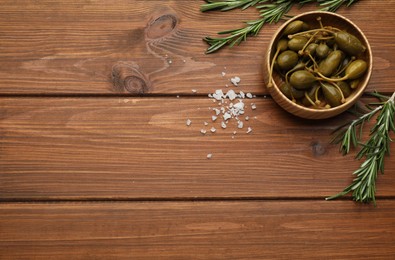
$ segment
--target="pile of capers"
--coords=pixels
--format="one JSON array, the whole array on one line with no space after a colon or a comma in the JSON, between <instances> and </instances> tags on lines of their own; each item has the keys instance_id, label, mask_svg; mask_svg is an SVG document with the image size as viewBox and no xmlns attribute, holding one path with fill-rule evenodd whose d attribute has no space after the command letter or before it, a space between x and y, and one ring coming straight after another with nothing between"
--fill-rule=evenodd
<instances>
[{"instance_id":1,"label":"pile of capers","mask_svg":"<svg viewBox=\"0 0 395 260\"><path fill-rule=\"evenodd\" d=\"M323 26L320 16L317 20L318 28L313 28L308 24L300 20L296 20L288 24L284 29L281 37L276 44L276 50L271 62L268 87L273 87L273 81L272 74L274 69L282 76L283 82L278 87L284 95L294 102L306 107L322 109L334 107L338 106L346 102L346 98L358 87L360 79L365 73L368 66L367 62L363 60L362 55L366 50L366 48L357 37L341 29L330 26Z\"/></svg>"}]
</instances>

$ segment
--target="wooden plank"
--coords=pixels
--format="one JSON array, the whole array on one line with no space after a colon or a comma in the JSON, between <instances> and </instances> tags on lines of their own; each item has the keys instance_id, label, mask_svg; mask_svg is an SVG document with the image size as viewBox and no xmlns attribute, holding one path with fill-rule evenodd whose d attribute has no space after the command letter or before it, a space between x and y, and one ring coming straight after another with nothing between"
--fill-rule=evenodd
<instances>
[{"instance_id":1,"label":"wooden plank","mask_svg":"<svg viewBox=\"0 0 395 260\"><path fill-rule=\"evenodd\" d=\"M395 227L393 223L394 201L382 200L376 208L343 201L333 202L302 201L197 202L123 203L60 203L38 204L0 204L0 252L3 259L131 259L287 259L393 259L395 255Z\"/></svg>"},{"instance_id":2,"label":"wooden plank","mask_svg":"<svg viewBox=\"0 0 395 260\"><path fill-rule=\"evenodd\" d=\"M330 133L347 119L347 115L323 121L308 121L294 117L280 109L271 99L257 98L245 101L247 121L241 116L245 128L239 130L234 119L230 120L226 129L221 129L220 119L212 123L213 108L219 106L208 98L175 98L1 98L0 122L0 198L4 200L21 199L91 199L126 198L130 199L152 198L279 197L324 197L339 191L352 181L352 172L358 168L359 162L354 160L352 155L344 157L338 152L338 147L330 144ZM379 176L377 189L380 196L394 196L395 173L395 156L386 159L386 174ZM200 133L201 128L209 131L205 136ZM251 110L251 102L256 103L257 109ZM186 119L193 121L190 127L186 126ZM246 134L247 127L252 127L252 133ZM216 133L209 132L213 126L217 129ZM205 158L209 152L213 155L212 159ZM233 139L233 131L238 131Z\"/></svg>"},{"instance_id":3,"label":"wooden plank","mask_svg":"<svg viewBox=\"0 0 395 260\"><path fill-rule=\"evenodd\" d=\"M202 39L206 35L214 36L216 32L241 26L243 21L256 19L257 13L250 9L239 15L235 12L216 12L203 14L199 12L199 6L203 1L178 0L174 1L151 0L119 1L115 3L106 1L83 2L79 1L47 1L3 1L0 13L0 93L135 93L141 91L155 93L191 93L191 89L195 89L202 93L208 93L228 83L232 76L241 76L242 84L249 91L256 93L266 93L263 82L266 77L263 72L263 61L268 42L278 25L266 26L259 36L238 47L212 55L204 55L206 46ZM375 89L384 92L393 92L395 67L390 65L395 61L395 35L392 28L395 18L395 6L383 1L363 0L348 9L344 8L338 11L354 21L365 32L371 43L374 55L374 69L369 90ZM113 72L129 83L115 87L111 77ZM295 9L292 14L315 9L313 4L301 10ZM227 73L225 77L220 76L223 71Z\"/></svg>"}]
</instances>

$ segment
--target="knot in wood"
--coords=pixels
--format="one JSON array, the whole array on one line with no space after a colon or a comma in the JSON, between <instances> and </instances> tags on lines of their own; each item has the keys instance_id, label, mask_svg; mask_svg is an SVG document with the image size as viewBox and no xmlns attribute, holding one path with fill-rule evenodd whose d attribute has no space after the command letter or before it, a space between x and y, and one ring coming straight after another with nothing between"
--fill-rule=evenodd
<instances>
[{"instance_id":1,"label":"knot in wood","mask_svg":"<svg viewBox=\"0 0 395 260\"><path fill-rule=\"evenodd\" d=\"M149 39L159 39L165 37L165 36L170 34L176 27L178 23L178 19L175 15L171 14L166 14L160 16L149 23L146 32L146 34Z\"/></svg>"},{"instance_id":2,"label":"knot in wood","mask_svg":"<svg viewBox=\"0 0 395 260\"><path fill-rule=\"evenodd\" d=\"M320 156L324 155L326 152L326 148L321 143L317 141L313 141L311 144L313 156L317 157Z\"/></svg>"},{"instance_id":3,"label":"knot in wood","mask_svg":"<svg viewBox=\"0 0 395 260\"><path fill-rule=\"evenodd\" d=\"M112 73L112 80L115 91L120 92L127 92L135 94L142 94L148 92L150 88L150 85L146 79L143 73L140 72L137 68L130 64L126 63L118 63L113 66Z\"/></svg>"}]
</instances>

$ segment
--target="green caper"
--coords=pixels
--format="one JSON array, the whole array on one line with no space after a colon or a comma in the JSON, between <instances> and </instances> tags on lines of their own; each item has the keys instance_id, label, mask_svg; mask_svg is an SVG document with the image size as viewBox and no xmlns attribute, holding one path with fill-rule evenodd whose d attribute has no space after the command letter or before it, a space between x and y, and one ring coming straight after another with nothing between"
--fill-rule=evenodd
<instances>
[{"instance_id":1,"label":"green caper","mask_svg":"<svg viewBox=\"0 0 395 260\"><path fill-rule=\"evenodd\" d=\"M367 69L367 64L364 60L358 59L354 61L346 68L345 72L345 76L348 79L352 80L360 78L366 71Z\"/></svg>"},{"instance_id":2,"label":"green caper","mask_svg":"<svg viewBox=\"0 0 395 260\"><path fill-rule=\"evenodd\" d=\"M328 83L324 82L325 83L321 83L321 85L324 97L327 102L331 107L335 107L341 105L342 103L342 96L338 89L332 85Z\"/></svg>"},{"instance_id":3,"label":"green caper","mask_svg":"<svg viewBox=\"0 0 395 260\"><path fill-rule=\"evenodd\" d=\"M293 98L292 92L291 88L293 88L287 83L286 82L282 83L279 87L280 91L288 98L292 100Z\"/></svg>"},{"instance_id":4,"label":"green caper","mask_svg":"<svg viewBox=\"0 0 395 260\"><path fill-rule=\"evenodd\" d=\"M288 41L288 48L294 51L298 51L303 49L303 48L306 44L308 40L306 37L300 36L296 36L294 37Z\"/></svg>"},{"instance_id":5,"label":"green caper","mask_svg":"<svg viewBox=\"0 0 395 260\"><path fill-rule=\"evenodd\" d=\"M341 81L336 83L339 88L340 88L342 92L344 97L346 98L351 95L352 90L350 86L347 82L343 81Z\"/></svg>"},{"instance_id":6,"label":"green caper","mask_svg":"<svg viewBox=\"0 0 395 260\"><path fill-rule=\"evenodd\" d=\"M351 81L350 80L349 84L351 88L352 89L356 89L358 86L360 82L360 79L356 79Z\"/></svg>"},{"instance_id":7,"label":"green caper","mask_svg":"<svg viewBox=\"0 0 395 260\"><path fill-rule=\"evenodd\" d=\"M277 44L277 50L282 52L283 51L287 50L288 46L288 41L285 39L280 39Z\"/></svg>"},{"instance_id":8,"label":"green caper","mask_svg":"<svg viewBox=\"0 0 395 260\"><path fill-rule=\"evenodd\" d=\"M296 20L288 24L285 28L283 32L283 35L288 35L300 32L303 28L304 26L304 22L299 20Z\"/></svg>"},{"instance_id":9,"label":"green caper","mask_svg":"<svg viewBox=\"0 0 395 260\"><path fill-rule=\"evenodd\" d=\"M297 89L302 90L308 89L309 88L315 83L317 79L316 78L313 74L306 70L299 70L292 73L289 81L291 85Z\"/></svg>"},{"instance_id":10,"label":"green caper","mask_svg":"<svg viewBox=\"0 0 395 260\"><path fill-rule=\"evenodd\" d=\"M344 53L343 52L339 50L334 50L336 51L331 52L326 58L319 63L318 70L321 74L327 77L333 75L336 71L342 61L344 57Z\"/></svg>"},{"instance_id":11,"label":"green caper","mask_svg":"<svg viewBox=\"0 0 395 260\"><path fill-rule=\"evenodd\" d=\"M284 70L288 70L293 68L298 62L298 54L295 52L290 50L286 50L278 55L277 62L279 67Z\"/></svg>"},{"instance_id":12,"label":"green caper","mask_svg":"<svg viewBox=\"0 0 395 260\"><path fill-rule=\"evenodd\" d=\"M305 53L306 52L313 56L315 55L317 47L318 47L318 44L314 43L310 43L305 49Z\"/></svg>"},{"instance_id":13,"label":"green caper","mask_svg":"<svg viewBox=\"0 0 395 260\"><path fill-rule=\"evenodd\" d=\"M322 59L327 57L331 51L331 50L325 43L321 43L317 46L316 50L316 54L318 58Z\"/></svg>"},{"instance_id":14,"label":"green caper","mask_svg":"<svg viewBox=\"0 0 395 260\"><path fill-rule=\"evenodd\" d=\"M339 47L339 48L345 52L350 55L357 55L365 51L367 49L366 48L357 37L344 31L341 31L334 33L335 39L335 41Z\"/></svg>"}]
</instances>

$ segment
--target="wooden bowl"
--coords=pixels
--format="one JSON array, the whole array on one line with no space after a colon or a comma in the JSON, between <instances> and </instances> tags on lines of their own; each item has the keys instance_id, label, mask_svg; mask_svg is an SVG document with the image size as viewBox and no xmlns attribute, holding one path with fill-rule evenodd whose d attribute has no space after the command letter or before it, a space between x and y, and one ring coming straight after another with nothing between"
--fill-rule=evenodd
<instances>
[{"instance_id":1,"label":"wooden bowl","mask_svg":"<svg viewBox=\"0 0 395 260\"><path fill-rule=\"evenodd\" d=\"M357 37L366 48L366 51L358 57L366 61L368 65L368 69L362 77L358 86L346 100L346 102L339 106L326 109L310 108L299 105L293 102L289 99L280 91L278 87L283 81L281 75L274 70L273 73L273 86L267 89L275 101L284 109L290 113L303 118L312 119L323 119L333 117L349 109L362 95L369 81L372 70L372 55L371 48L366 37L360 29L350 20L338 14L320 11L314 11L301 14L294 17L282 25L275 33L270 42L268 52L267 50L265 65L268 72L270 69L271 61L275 53L278 40L281 38L284 28L290 23L295 20L302 20L310 25L319 27L317 17L321 17L321 20L324 26L333 26L345 31Z\"/></svg>"}]
</instances>

